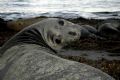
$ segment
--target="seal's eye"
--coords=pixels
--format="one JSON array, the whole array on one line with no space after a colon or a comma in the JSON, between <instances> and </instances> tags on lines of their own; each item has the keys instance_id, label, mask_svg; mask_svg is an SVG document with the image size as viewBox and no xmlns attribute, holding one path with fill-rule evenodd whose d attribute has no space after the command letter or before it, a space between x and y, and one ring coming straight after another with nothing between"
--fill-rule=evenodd
<instances>
[{"instance_id":1,"label":"seal's eye","mask_svg":"<svg viewBox=\"0 0 120 80\"><path fill-rule=\"evenodd\" d=\"M78 34L75 32L70 31L69 33L68 31L68 34L74 36Z\"/></svg>"},{"instance_id":2,"label":"seal's eye","mask_svg":"<svg viewBox=\"0 0 120 80\"><path fill-rule=\"evenodd\" d=\"M61 39L55 39L55 41L58 45L59 44L61 43Z\"/></svg>"},{"instance_id":3,"label":"seal's eye","mask_svg":"<svg viewBox=\"0 0 120 80\"><path fill-rule=\"evenodd\" d=\"M64 26L64 21L60 20L57 22L62 26Z\"/></svg>"}]
</instances>

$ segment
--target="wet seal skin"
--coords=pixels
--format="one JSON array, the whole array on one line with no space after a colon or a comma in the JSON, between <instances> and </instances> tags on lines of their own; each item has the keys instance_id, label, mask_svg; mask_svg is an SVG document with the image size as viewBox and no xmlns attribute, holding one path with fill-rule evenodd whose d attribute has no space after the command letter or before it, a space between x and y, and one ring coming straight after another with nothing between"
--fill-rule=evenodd
<instances>
[{"instance_id":1,"label":"wet seal skin","mask_svg":"<svg viewBox=\"0 0 120 80\"><path fill-rule=\"evenodd\" d=\"M101 71L88 65L64 59L57 56L57 52L61 51L65 45L66 46L69 43L71 43L77 40L82 36L81 32L83 28L83 27L77 25L63 19L53 18L49 18L34 24L24 29L17 34L13 37L7 42L6 42L0 50L1 55L3 55L0 58L0 80L114 80L112 77Z\"/></svg>"}]
</instances>

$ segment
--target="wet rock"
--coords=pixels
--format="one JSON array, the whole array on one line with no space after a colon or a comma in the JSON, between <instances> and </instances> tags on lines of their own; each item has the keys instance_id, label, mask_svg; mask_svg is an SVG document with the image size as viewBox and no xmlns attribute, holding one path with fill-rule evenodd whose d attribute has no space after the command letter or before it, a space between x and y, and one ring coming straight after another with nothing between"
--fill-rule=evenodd
<instances>
[{"instance_id":1,"label":"wet rock","mask_svg":"<svg viewBox=\"0 0 120 80\"><path fill-rule=\"evenodd\" d=\"M120 29L120 25L119 21L111 20L109 20L104 22L99 26L98 27L98 31L99 35L104 37L108 39L119 40L120 40L119 35L120 37L120 32L119 27Z\"/></svg>"},{"instance_id":2,"label":"wet rock","mask_svg":"<svg viewBox=\"0 0 120 80\"><path fill-rule=\"evenodd\" d=\"M37 17L35 18L31 18L25 19L21 19L10 21L7 23L7 27L10 29L14 30L15 31L19 31L28 26L35 23L40 21L46 18L44 17Z\"/></svg>"},{"instance_id":3,"label":"wet rock","mask_svg":"<svg viewBox=\"0 0 120 80\"><path fill-rule=\"evenodd\" d=\"M6 24L7 22L3 20L5 19L0 18L0 31L5 31L7 29Z\"/></svg>"},{"instance_id":4,"label":"wet rock","mask_svg":"<svg viewBox=\"0 0 120 80\"><path fill-rule=\"evenodd\" d=\"M89 31L90 32L94 34L97 34L97 29L95 27L88 25L82 25L82 27L83 27Z\"/></svg>"}]
</instances>

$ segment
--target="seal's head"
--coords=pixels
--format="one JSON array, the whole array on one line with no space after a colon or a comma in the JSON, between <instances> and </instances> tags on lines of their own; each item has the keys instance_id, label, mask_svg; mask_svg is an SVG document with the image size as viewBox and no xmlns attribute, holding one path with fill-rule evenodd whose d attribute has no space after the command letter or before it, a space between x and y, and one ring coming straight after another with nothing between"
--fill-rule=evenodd
<instances>
[{"instance_id":1,"label":"seal's head","mask_svg":"<svg viewBox=\"0 0 120 80\"><path fill-rule=\"evenodd\" d=\"M41 25L43 26L42 30L41 27L36 27L41 29L37 29L42 31L39 32L42 32L42 36L44 40L51 48L55 50L59 50L63 47L67 45L67 44L77 40L79 39L81 34L80 29L80 27L77 27L79 26L68 21L63 19L51 18L50 19L46 19L42 21L41 20Z\"/></svg>"}]
</instances>

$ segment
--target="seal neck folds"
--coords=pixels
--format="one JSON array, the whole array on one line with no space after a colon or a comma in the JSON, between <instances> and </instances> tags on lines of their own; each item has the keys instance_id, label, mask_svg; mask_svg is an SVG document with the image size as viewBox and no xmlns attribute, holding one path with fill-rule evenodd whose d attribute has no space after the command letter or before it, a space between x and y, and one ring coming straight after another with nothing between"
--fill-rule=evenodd
<instances>
[{"instance_id":1,"label":"seal neck folds","mask_svg":"<svg viewBox=\"0 0 120 80\"><path fill-rule=\"evenodd\" d=\"M40 31L39 33L39 30L33 27L33 28L23 31L20 35L19 34L17 38L16 36L16 43L21 44L21 43L34 44L41 45L39 46L44 47L50 49L55 52L57 52L50 47L48 45L44 40L42 35Z\"/></svg>"}]
</instances>

